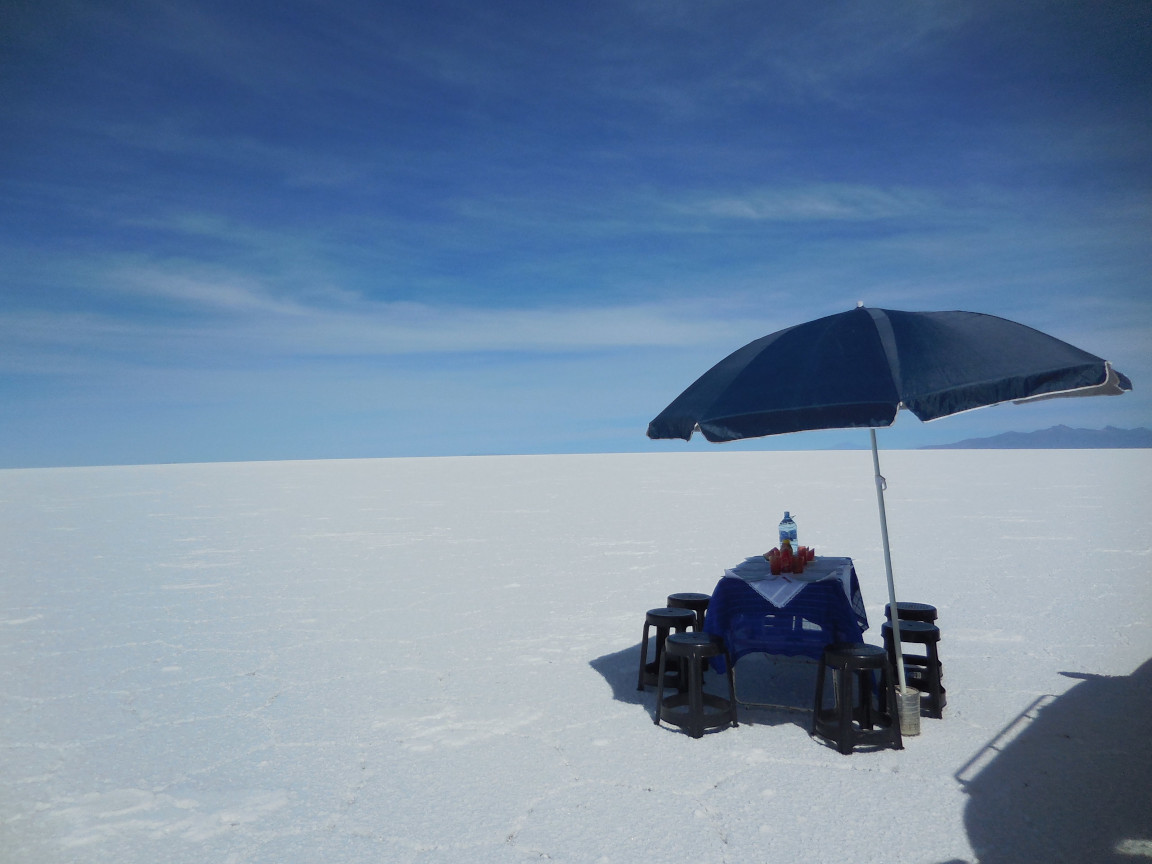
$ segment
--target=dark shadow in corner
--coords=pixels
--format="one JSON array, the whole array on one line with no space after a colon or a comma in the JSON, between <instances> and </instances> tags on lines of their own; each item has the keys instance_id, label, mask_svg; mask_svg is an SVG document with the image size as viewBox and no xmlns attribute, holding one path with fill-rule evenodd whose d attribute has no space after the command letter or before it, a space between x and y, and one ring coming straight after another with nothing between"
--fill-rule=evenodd
<instances>
[{"instance_id":1,"label":"dark shadow in corner","mask_svg":"<svg viewBox=\"0 0 1152 864\"><path fill-rule=\"evenodd\" d=\"M1040 697L955 774L970 796L964 818L970 842L981 864L1016 864L1021 861L1127 863L1152 856L1152 663L1150 659L1131 675L1114 677L1061 673L1082 680L1060 697Z\"/></svg>"},{"instance_id":2,"label":"dark shadow in corner","mask_svg":"<svg viewBox=\"0 0 1152 864\"><path fill-rule=\"evenodd\" d=\"M738 705L739 723L771 726L793 724L808 731L811 724L811 711L816 673L816 663L804 659L753 654L741 659L737 665L736 683L739 701L772 703L771 707L757 707L742 703ZM651 717L655 717L655 687L648 687L642 691L636 690L640 660L640 643L630 647L592 660L589 665L603 676L612 689L613 698L622 703L644 705ZM726 677L710 670L704 674L705 691L721 696L727 696Z\"/></svg>"}]
</instances>

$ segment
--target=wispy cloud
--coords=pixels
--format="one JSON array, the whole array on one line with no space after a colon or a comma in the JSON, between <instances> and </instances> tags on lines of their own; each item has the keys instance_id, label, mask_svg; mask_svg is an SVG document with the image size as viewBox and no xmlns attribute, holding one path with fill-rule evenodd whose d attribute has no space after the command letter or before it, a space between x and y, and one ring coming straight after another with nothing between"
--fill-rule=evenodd
<instances>
[{"instance_id":1,"label":"wispy cloud","mask_svg":"<svg viewBox=\"0 0 1152 864\"><path fill-rule=\"evenodd\" d=\"M684 208L689 211L724 219L787 222L834 221L867 221L915 217L939 212L938 195L924 190L897 187L887 188L855 184L817 184L808 186L760 190L747 194L704 198Z\"/></svg>"},{"instance_id":2,"label":"wispy cloud","mask_svg":"<svg viewBox=\"0 0 1152 864\"><path fill-rule=\"evenodd\" d=\"M274 362L285 358L475 353L480 352L548 353L731 342L734 319L747 313L707 301L492 307L374 300L349 291L321 287L307 295L284 295L249 277L168 272L157 269L121 269L100 280L90 311L66 314L29 309L0 313L0 337L8 346L6 366L23 372L62 371L75 356L77 372L95 356L114 363L130 356L140 365L202 363L214 366ZM132 310L122 315L113 310L123 304Z\"/></svg>"}]
</instances>

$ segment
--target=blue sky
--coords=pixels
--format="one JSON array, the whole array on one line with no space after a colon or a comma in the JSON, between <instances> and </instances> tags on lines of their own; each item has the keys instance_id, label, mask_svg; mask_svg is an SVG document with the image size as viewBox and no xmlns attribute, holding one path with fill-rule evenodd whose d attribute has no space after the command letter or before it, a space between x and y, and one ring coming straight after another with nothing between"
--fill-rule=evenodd
<instances>
[{"instance_id":1,"label":"blue sky","mask_svg":"<svg viewBox=\"0 0 1152 864\"><path fill-rule=\"evenodd\" d=\"M925 425L906 417L880 435L884 447L914 446L1064 423L1088 427L1152 425L1152 6L1146 2L679 2L265 2L17 0L0 11L0 467L303 458L702 449L714 444L647 441L646 423L711 364L758 335L864 303L894 309L971 309L1017 319L1107 358L1135 381L1125 397L990 408ZM868 442L860 430L772 438L724 447L807 447Z\"/></svg>"}]
</instances>

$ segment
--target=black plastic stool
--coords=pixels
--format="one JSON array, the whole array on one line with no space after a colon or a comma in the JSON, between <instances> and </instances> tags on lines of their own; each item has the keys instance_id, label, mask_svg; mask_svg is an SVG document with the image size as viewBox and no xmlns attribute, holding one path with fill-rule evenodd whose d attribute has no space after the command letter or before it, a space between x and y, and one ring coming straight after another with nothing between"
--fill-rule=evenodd
<instances>
[{"instance_id":1,"label":"black plastic stool","mask_svg":"<svg viewBox=\"0 0 1152 864\"><path fill-rule=\"evenodd\" d=\"M812 732L835 742L840 753L849 755L858 744L892 745L895 749L903 749L896 695L892 682L890 665L885 648L861 643L836 643L825 647L818 670L813 715ZM823 708L824 686L827 669L833 669L837 676L835 708ZM883 680L880 710L873 709L873 674L879 671ZM856 686L855 699L853 692L854 682Z\"/></svg>"},{"instance_id":2,"label":"black plastic stool","mask_svg":"<svg viewBox=\"0 0 1152 864\"><path fill-rule=\"evenodd\" d=\"M723 639L718 635L699 632L669 634L661 657L654 724L659 725L661 720L685 729L694 738L701 738L705 729L728 725L738 726L733 667ZM727 675L729 695L727 699L703 691L703 665L707 660L724 654L729 661ZM686 688L681 686L679 692L668 697L664 695L666 665L670 662L679 662L681 678L686 678Z\"/></svg>"},{"instance_id":3,"label":"black plastic stool","mask_svg":"<svg viewBox=\"0 0 1152 864\"><path fill-rule=\"evenodd\" d=\"M922 621L901 619L899 624L902 647L904 643L923 644L926 650L926 655L902 653L906 682L926 695L928 716L938 719L942 718L942 710L946 705L946 691L942 684L943 673L937 646L941 636L940 629L934 624ZM893 669L896 662L895 648L891 623L885 620L881 629L884 646Z\"/></svg>"},{"instance_id":4,"label":"black plastic stool","mask_svg":"<svg viewBox=\"0 0 1152 864\"><path fill-rule=\"evenodd\" d=\"M699 593L685 592L670 594L667 598L667 606L671 608L684 608L692 610L696 616L696 622L693 629L698 632L702 631L707 608L710 602L710 595Z\"/></svg>"},{"instance_id":5,"label":"black plastic stool","mask_svg":"<svg viewBox=\"0 0 1152 864\"><path fill-rule=\"evenodd\" d=\"M665 642L669 634L673 629L678 633L682 633L695 624L696 616L694 612L688 609L664 607L647 610L642 639L637 690L643 690L646 684L656 684ZM656 641L654 658L650 663L647 659L650 627L656 627Z\"/></svg>"},{"instance_id":6,"label":"black plastic stool","mask_svg":"<svg viewBox=\"0 0 1152 864\"><path fill-rule=\"evenodd\" d=\"M897 603L898 617L901 622L906 620L921 621L929 623L935 622L937 618L937 608L929 604L914 602L901 601ZM885 620L891 620L890 608L891 604L885 604Z\"/></svg>"}]
</instances>

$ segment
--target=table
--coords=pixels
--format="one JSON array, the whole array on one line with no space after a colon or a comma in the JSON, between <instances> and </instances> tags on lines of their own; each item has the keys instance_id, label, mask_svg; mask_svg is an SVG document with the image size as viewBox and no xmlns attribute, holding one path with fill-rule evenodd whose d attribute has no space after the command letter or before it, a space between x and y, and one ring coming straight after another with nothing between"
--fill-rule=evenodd
<instances>
[{"instance_id":1,"label":"table","mask_svg":"<svg viewBox=\"0 0 1152 864\"><path fill-rule=\"evenodd\" d=\"M728 570L715 587L705 616L704 631L723 636L735 664L745 654L758 652L820 659L825 646L834 642L861 642L868 623L852 559L821 556L810 562L804 574L772 577L763 556L755 556ZM724 672L726 665L722 657L713 661L714 668Z\"/></svg>"}]
</instances>

